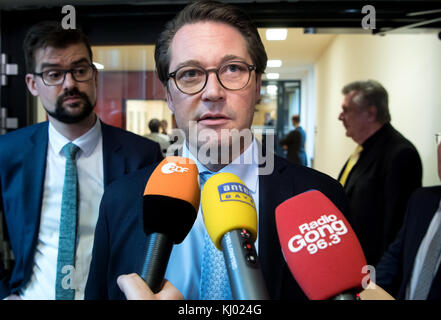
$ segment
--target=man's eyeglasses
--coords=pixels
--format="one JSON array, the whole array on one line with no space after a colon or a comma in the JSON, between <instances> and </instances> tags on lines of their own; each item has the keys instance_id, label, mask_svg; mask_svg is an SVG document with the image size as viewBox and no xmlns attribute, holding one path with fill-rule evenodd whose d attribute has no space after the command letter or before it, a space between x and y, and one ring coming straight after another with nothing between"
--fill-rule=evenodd
<instances>
[{"instance_id":1,"label":"man's eyeglasses","mask_svg":"<svg viewBox=\"0 0 441 320\"><path fill-rule=\"evenodd\" d=\"M41 77L45 85L50 86L54 86L61 85L64 81L67 73L71 73L74 80L78 82L83 82L91 80L93 76L95 69L94 65L82 65L68 70L56 69L44 71L40 73L32 73L35 75Z\"/></svg>"},{"instance_id":2,"label":"man's eyeglasses","mask_svg":"<svg viewBox=\"0 0 441 320\"><path fill-rule=\"evenodd\" d=\"M215 72L219 82L225 89L232 90L239 90L245 87L248 83L251 76L251 72L256 69L256 65L250 65L242 61L230 61L230 62L223 64L217 69L206 69L196 66L183 66L168 74L167 79L173 78L177 88L183 93L191 95L201 92L205 87L208 80L208 76L210 72Z\"/></svg>"}]
</instances>

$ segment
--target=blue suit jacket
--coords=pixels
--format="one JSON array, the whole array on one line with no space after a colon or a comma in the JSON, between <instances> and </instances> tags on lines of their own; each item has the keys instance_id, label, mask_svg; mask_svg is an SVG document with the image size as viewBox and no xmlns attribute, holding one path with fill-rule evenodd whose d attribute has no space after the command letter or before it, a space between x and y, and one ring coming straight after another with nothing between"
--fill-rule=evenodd
<instances>
[{"instance_id":1,"label":"blue suit jacket","mask_svg":"<svg viewBox=\"0 0 441 320\"><path fill-rule=\"evenodd\" d=\"M376 283L398 299L405 299L406 291L408 285L410 281L417 252L431 222L434 215L438 209L441 197L441 186L421 188L414 192L409 201L403 227L400 231L396 239L389 247L383 256L376 268ZM441 300L441 268L439 268L433 281L429 293L428 300Z\"/></svg>"},{"instance_id":2,"label":"blue suit jacket","mask_svg":"<svg viewBox=\"0 0 441 320\"><path fill-rule=\"evenodd\" d=\"M105 192L102 199L99 218L96 229L92 261L85 293L85 299L125 299L117 284L116 279L120 274L136 273L140 274L144 262L147 245L147 238L143 230L143 193L148 179L155 167L151 166L121 178L109 187ZM307 299L291 274L283 257L276 228L275 215L275 209L282 202L298 194L311 189L316 189L321 191L330 198L344 214L348 209L346 196L340 184L328 176L312 169L305 167L291 164L286 160L275 156L274 170L272 174L259 176L259 257L262 271L269 294L272 299Z\"/></svg>"},{"instance_id":3,"label":"blue suit jacket","mask_svg":"<svg viewBox=\"0 0 441 320\"><path fill-rule=\"evenodd\" d=\"M3 209L8 235L15 259L14 266L11 272L6 272L0 260L0 299L16 292L25 285L31 276L35 249L39 232L40 216L47 155L48 139L48 121L21 129L0 137L0 210ZM123 175L163 159L159 145L149 140L124 130L101 123L102 130L104 183L105 188L112 182Z\"/></svg>"}]
</instances>

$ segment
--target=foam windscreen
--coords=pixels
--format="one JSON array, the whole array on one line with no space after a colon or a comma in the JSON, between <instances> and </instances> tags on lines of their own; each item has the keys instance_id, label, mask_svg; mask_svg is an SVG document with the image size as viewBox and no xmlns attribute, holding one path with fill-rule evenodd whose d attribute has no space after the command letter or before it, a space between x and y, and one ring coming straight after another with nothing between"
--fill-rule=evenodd
<instances>
[{"instance_id":1,"label":"foam windscreen","mask_svg":"<svg viewBox=\"0 0 441 320\"><path fill-rule=\"evenodd\" d=\"M202 191L202 196L201 205L205 224L208 234L217 248L221 251L221 238L228 232L232 230L245 228L251 235L253 243L257 237L257 215L254 200L250 191L239 177L231 173L217 173L207 180Z\"/></svg>"},{"instance_id":2,"label":"foam windscreen","mask_svg":"<svg viewBox=\"0 0 441 320\"><path fill-rule=\"evenodd\" d=\"M143 214L144 230L146 234L157 233L162 233L167 235L176 243L182 242L192 227L197 216L200 200L200 192L197 167L193 160L186 158L173 156L165 158L155 169L149 179L145 188L143 199Z\"/></svg>"},{"instance_id":3,"label":"foam windscreen","mask_svg":"<svg viewBox=\"0 0 441 320\"><path fill-rule=\"evenodd\" d=\"M363 267L367 265L365 257L360 244L353 230L339 209L322 193L316 190L311 190L298 195L283 202L276 209L276 224L280 242L285 259L294 277L308 298L313 300L328 299L346 291L361 287L363 279L367 276L363 271Z\"/></svg>"}]
</instances>

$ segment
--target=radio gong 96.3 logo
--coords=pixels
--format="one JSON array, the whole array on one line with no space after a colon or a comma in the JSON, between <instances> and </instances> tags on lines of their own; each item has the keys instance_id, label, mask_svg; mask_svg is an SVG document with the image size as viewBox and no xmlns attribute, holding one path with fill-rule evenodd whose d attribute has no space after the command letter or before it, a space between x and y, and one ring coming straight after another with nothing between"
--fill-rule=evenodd
<instances>
[{"instance_id":1,"label":"radio gong 96.3 logo","mask_svg":"<svg viewBox=\"0 0 441 320\"><path fill-rule=\"evenodd\" d=\"M338 245L341 241L341 236L349 231L342 220L337 220L336 215L330 214L332 215L323 215L318 219L309 223L305 223L299 226L300 233L290 238L288 243L288 247L291 252L296 253L300 251L304 248L306 248L310 254L314 254L321 250L323 250L334 245Z\"/></svg>"}]
</instances>

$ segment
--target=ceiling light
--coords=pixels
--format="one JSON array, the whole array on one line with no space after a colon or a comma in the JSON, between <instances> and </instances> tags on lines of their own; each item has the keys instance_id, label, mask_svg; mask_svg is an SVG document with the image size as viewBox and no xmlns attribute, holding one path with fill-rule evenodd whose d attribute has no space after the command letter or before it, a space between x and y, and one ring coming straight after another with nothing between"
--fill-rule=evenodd
<instances>
[{"instance_id":1,"label":"ceiling light","mask_svg":"<svg viewBox=\"0 0 441 320\"><path fill-rule=\"evenodd\" d=\"M282 63L282 61L280 60L268 60L267 63L267 67L281 67Z\"/></svg>"},{"instance_id":2,"label":"ceiling light","mask_svg":"<svg viewBox=\"0 0 441 320\"><path fill-rule=\"evenodd\" d=\"M93 63L98 70L100 70L104 69L104 65L101 64L96 62L93 62Z\"/></svg>"},{"instance_id":3,"label":"ceiling light","mask_svg":"<svg viewBox=\"0 0 441 320\"><path fill-rule=\"evenodd\" d=\"M281 29L277 28L275 29L267 29L266 32L266 39L269 40L285 40L287 36L287 29Z\"/></svg>"},{"instance_id":4,"label":"ceiling light","mask_svg":"<svg viewBox=\"0 0 441 320\"><path fill-rule=\"evenodd\" d=\"M269 85L265 88L267 88L267 91L268 95L277 95L277 91L278 89L276 85Z\"/></svg>"},{"instance_id":5,"label":"ceiling light","mask_svg":"<svg viewBox=\"0 0 441 320\"><path fill-rule=\"evenodd\" d=\"M266 76L267 79L279 79L279 73L267 73Z\"/></svg>"}]
</instances>

